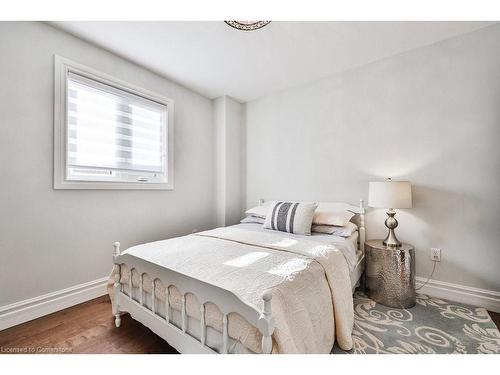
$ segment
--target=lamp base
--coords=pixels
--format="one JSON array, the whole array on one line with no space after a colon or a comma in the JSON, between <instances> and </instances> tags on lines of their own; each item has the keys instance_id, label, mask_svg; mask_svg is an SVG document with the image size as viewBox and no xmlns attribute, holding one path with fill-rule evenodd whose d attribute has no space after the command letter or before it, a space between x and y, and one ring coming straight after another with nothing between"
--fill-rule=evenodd
<instances>
[{"instance_id":1,"label":"lamp base","mask_svg":"<svg viewBox=\"0 0 500 375\"><path fill-rule=\"evenodd\" d=\"M393 209L390 209L386 212L389 217L386 219L385 224L389 231L386 237L383 241L383 245L389 247L399 247L403 244L397 238L394 229L398 226L398 222L394 217L396 213Z\"/></svg>"}]
</instances>

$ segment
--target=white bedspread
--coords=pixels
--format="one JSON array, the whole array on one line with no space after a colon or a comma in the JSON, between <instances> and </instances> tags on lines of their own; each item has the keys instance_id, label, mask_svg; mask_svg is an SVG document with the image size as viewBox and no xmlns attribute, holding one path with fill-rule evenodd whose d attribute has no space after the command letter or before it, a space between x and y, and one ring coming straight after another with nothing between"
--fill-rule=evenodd
<instances>
[{"instance_id":1,"label":"white bedspread","mask_svg":"<svg viewBox=\"0 0 500 375\"><path fill-rule=\"evenodd\" d=\"M333 245L342 252L348 264L349 270L352 272L358 261L358 242L359 235L357 230L351 236L346 238L322 233L316 233L314 232L310 235L302 235L285 232L278 232L280 236L285 238L298 239L320 242L327 245ZM264 233L272 233L276 234L277 232L273 230L263 228L263 225L254 223L241 223L230 227L237 228Z\"/></svg>"},{"instance_id":2,"label":"white bedspread","mask_svg":"<svg viewBox=\"0 0 500 375\"><path fill-rule=\"evenodd\" d=\"M352 349L353 305L348 266L342 252L334 246L307 239L290 239L277 232L262 233L233 227L226 227L182 237L135 246L124 252L134 256L218 286L232 292L247 303L262 311L262 295L266 289L272 292L272 308L276 326L273 338L275 345L273 351L281 353L329 353L336 338L340 347L346 350ZM254 352L260 349L259 334L254 327L247 327L240 317L229 315L229 335ZM187 299L187 314L199 318L199 312L194 301ZM219 317L207 310L207 324L219 329ZM122 271L122 283L127 276ZM174 308L180 301L173 301ZM160 290L157 297L162 298Z\"/></svg>"}]
</instances>

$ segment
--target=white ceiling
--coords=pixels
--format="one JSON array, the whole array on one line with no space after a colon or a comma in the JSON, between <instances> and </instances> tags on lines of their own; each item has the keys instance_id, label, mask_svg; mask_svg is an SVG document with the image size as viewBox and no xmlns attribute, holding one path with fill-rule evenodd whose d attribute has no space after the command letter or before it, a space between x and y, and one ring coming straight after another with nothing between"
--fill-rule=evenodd
<instances>
[{"instance_id":1,"label":"white ceiling","mask_svg":"<svg viewBox=\"0 0 500 375\"><path fill-rule=\"evenodd\" d=\"M488 26L494 22L271 22L266 28L249 32L235 30L221 21L199 22L164 21L160 22L80 22L53 22L55 26L94 43L211 98L227 95L244 102L281 90L303 84L389 56Z\"/></svg>"}]
</instances>

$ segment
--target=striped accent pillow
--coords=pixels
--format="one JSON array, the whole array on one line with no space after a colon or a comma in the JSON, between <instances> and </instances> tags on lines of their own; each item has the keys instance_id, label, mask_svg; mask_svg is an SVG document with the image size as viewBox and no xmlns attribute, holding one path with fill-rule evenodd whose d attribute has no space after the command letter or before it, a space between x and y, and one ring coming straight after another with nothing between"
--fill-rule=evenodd
<instances>
[{"instance_id":1,"label":"striped accent pillow","mask_svg":"<svg viewBox=\"0 0 500 375\"><path fill-rule=\"evenodd\" d=\"M314 213L317 207L317 203L305 203L280 201L281 202L273 202L268 213L264 224L264 228L269 229L297 234L310 235Z\"/></svg>"}]
</instances>

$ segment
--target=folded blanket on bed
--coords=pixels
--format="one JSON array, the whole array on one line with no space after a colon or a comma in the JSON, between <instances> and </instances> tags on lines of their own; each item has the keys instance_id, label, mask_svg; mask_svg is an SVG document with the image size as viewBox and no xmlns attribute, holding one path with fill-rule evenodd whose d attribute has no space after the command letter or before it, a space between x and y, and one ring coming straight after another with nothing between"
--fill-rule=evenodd
<instances>
[{"instance_id":1,"label":"folded blanket on bed","mask_svg":"<svg viewBox=\"0 0 500 375\"><path fill-rule=\"evenodd\" d=\"M280 233L259 233L236 228L226 227L182 237L131 247L126 253L226 289L257 309L262 310L262 294L266 289L272 292L272 311L276 326L273 336L275 344L273 351L281 353L329 353L336 338L340 347L346 351L352 348L353 305L348 267L343 255L336 247L309 240L284 238ZM260 332L235 314L230 314L228 320L229 336L239 341L246 347L255 352L260 352ZM206 324L221 331L222 316L215 307L206 309ZM199 319L199 304L193 296L186 301L188 315ZM174 292L171 296L172 309L180 309L179 297ZM165 299L164 288L156 288L159 300ZM128 283L128 274L122 266L122 283ZM151 282L144 281L144 291L151 293ZM140 278L133 275L133 286L138 285Z\"/></svg>"}]
</instances>

